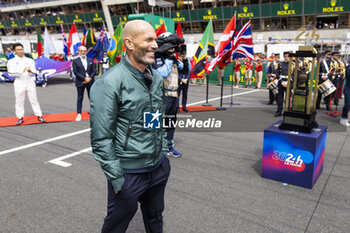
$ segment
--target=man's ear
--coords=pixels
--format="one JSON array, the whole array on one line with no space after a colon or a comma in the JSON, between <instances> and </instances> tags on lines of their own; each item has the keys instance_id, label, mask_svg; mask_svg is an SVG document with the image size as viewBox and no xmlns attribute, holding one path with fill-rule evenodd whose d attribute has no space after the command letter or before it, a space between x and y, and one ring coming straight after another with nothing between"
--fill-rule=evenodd
<instances>
[{"instance_id":1,"label":"man's ear","mask_svg":"<svg viewBox=\"0 0 350 233\"><path fill-rule=\"evenodd\" d=\"M125 38L124 41L124 45L126 49L133 51L134 49L134 45L131 39L127 38Z\"/></svg>"}]
</instances>

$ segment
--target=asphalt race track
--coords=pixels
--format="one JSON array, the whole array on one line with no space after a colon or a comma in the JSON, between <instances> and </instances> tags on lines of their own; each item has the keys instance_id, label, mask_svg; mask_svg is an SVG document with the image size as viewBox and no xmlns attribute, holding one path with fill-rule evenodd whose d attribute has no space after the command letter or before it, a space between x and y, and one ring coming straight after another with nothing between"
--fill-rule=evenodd
<instances>
[{"instance_id":1,"label":"asphalt race track","mask_svg":"<svg viewBox=\"0 0 350 233\"><path fill-rule=\"evenodd\" d=\"M230 96L224 99L227 112L200 113L217 117L221 114L228 128L212 132L179 130L175 134L176 149L184 155L180 158L170 158L172 169L166 191L164 218L164 232L169 233L305 232L350 232L350 142L349 131L339 125L339 119L327 116L324 107L317 113L318 123L329 126L323 172L312 190L261 178L261 167L264 129L280 119L273 117L276 110L276 105L266 105L268 94L267 89L235 88L233 92L233 102L241 105L229 106ZM107 183L98 163L94 159L90 150L89 121L80 121L20 126L0 128L0 233L22 233L26 232L59 233L95 233L100 231L106 211ZM49 80L47 88L37 87L39 101L44 114L72 112L76 111L76 90L74 84L66 76ZM13 83L0 84L0 117L15 117ZM190 85L188 104L202 104L205 99L205 86ZM128 232L133 233L144 232L141 214L139 210L130 225ZM210 103L218 107L220 87L211 84L209 93ZM28 99L26 100L26 115L33 115ZM86 93L82 111L87 111L89 107ZM230 95L230 85L224 87L224 96Z\"/></svg>"}]
</instances>

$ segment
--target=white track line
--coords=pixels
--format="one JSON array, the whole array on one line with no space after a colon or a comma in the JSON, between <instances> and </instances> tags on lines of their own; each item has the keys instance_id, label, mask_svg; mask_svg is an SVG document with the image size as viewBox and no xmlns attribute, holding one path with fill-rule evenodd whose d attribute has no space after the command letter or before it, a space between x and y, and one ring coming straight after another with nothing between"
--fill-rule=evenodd
<instances>
[{"instance_id":1,"label":"white track line","mask_svg":"<svg viewBox=\"0 0 350 233\"><path fill-rule=\"evenodd\" d=\"M91 147L84 149L64 156L62 156L61 157L48 161L48 162L56 165L64 167L68 167L72 165L71 163L68 163L61 160L67 159L71 157L73 157L77 155L91 151L93 149Z\"/></svg>"},{"instance_id":2,"label":"white track line","mask_svg":"<svg viewBox=\"0 0 350 233\"><path fill-rule=\"evenodd\" d=\"M86 129L74 132L51 138L36 142L25 145L10 149L2 151L0 151L0 156L6 154L21 150L36 146L44 144L50 142L62 139L80 134L88 132L90 132L90 128Z\"/></svg>"},{"instance_id":3,"label":"white track line","mask_svg":"<svg viewBox=\"0 0 350 233\"><path fill-rule=\"evenodd\" d=\"M236 96L252 93L260 91L258 90L253 90L245 92L230 95L226 95L222 97L224 98L227 98L232 96ZM201 101L193 103L186 105L189 106L195 105L197 104L204 103L207 101ZM217 98L209 99L208 102L211 101L217 100L221 98L219 97L215 97Z\"/></svg>"}]
</instances>

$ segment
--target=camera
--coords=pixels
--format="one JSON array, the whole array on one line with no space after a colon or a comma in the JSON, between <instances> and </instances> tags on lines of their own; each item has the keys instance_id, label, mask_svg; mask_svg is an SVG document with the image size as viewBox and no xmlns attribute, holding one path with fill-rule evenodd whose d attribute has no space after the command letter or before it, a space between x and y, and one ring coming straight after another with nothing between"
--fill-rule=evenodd
<instances>
[{"instance_id":1,"label":"camera","mask_svg":"<svg viewBox=\"0 0 350 233\"><path fill-rule=\"evenodd\" d=\"M187 46L184 44L179 45L176 49L177 53L180 55L186 55L187 53Z\"/></svg>"},{"instance_id":2,"label":"camera","mask_svg":"<svg viewBox=\"0 0 350 233\"><path fill-rule=\"evenodd\" d=\"M183 48L182 44L186 41L182 38L180 38L175 34L173 34L169 32L166 32L162 34L156 39L157 45L158 43L158 48L156 51L156 53L162 54L166 54L169 49L174 48L178 53L180 48L180 44ZM185 48L185 53L186 51L186 47L184 44ZM181 51L184 51L182 47Z\"/></svg>"}]
</instances>

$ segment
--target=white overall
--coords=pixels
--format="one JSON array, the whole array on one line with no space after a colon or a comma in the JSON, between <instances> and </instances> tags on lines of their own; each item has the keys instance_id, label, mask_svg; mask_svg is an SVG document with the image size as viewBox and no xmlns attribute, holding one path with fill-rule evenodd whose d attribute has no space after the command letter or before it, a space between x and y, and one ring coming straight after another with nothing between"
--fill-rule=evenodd
<instances>
[{"instance_id":1,"label":"white overall","mask_svg":"<svg viewBox=\"0 0 350 233\"><path fill-rule=\"evenodd\" d=\"M27 93L29 101L36 116L42 116L42 114L39 103L37 97L36 88L33 77L32 73L28 73L27 71L23 72L26 67L30 67L31 71L36 74L35 64L34 60L26 57L21 58L17 56L16 57L8 61L7 67L9 75L15 77L14 86L15 95L16 99L15 108L17 118L21 118L24 116L24 112L25 94Z\"/></svg>"}]
</instances>

